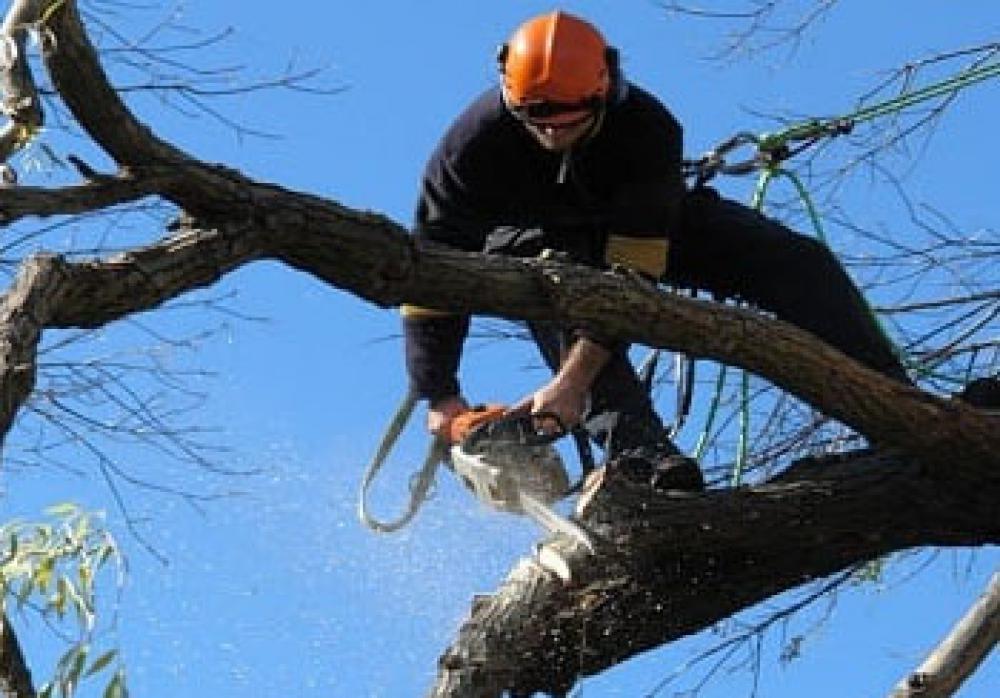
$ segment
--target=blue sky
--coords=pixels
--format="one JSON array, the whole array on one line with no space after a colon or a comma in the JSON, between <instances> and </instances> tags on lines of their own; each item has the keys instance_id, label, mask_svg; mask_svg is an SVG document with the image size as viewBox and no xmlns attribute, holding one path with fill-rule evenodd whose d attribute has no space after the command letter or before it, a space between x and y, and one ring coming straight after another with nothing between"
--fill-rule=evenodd
<instances>
[{"instance_id":1,"label":"blue sky","mask_svg":"<svg viewBox=\"0 0 1000 698\"><path fill-rule=\"evenodd\" d=\"M229 447L220 462L259 474L227 478L164 462L153 452L122 448L121 457L139 473L201 492L240 491L196 510L175 497L126 488L129 512L168 565L145 552L123 527L115 503L97 477L23 468L0 470L3 515L35 517L48 502L69 500L105 512L128 554L129 574L107 641L120 643L136 697L272 695L390 697L420 695L432 681L436 661L468 609L473 594L490 591L537 537L529 523L485 512L443 475L439 491L411 527L392 537L374 536L357 522L353 508L361 472L404 389L397 316L275 264L260 262L235 274L203 297L226 297L225 306L256 321L200 310L155 312L104 331L81 352L111 351L152 341L151 332L182 336L210 327L219 329L195 348L172 347L164 358L213 373L190 381L209 398L191 420L220 430L213 440ZM136 99L136 110L163 136L206 160L225 162L253 176L409 222L420 168L456 111L494 80L493 49L522 19L553 7L542 2L376 1L361 3L294 3L285 14L264 3L192 3L178 6L182 22L209 32L231 25L237 31L224 48L200 55L215 65L243 64L250 75L272 74L287 64L326 67L317 84L346 89L332 97L278 91L220 101L216 107L247 126L280 134L281 139L240 138L211 119L191 120L148 99ZM902 16L896 3L841 2L799 45L733 61L706 61L722 39L720 25L668 17L654 2L565 2L560 6L591 18L621 50L626 74L663 98L686 127L688 155L696 155L737 130L770 128L757 113L841 114L886 71L914 58L996 39L1000 10L985 3L950 4L914 0ZM999 558L989 551L922 553L897 562L884 585L854 588L840 595L830 620L807 634L800 659L780 664L781 628L765 641L761 696L880 696L920 659L980 591ZM985 128L999 113L1000 83L975 86L954 107L922 153L898 153L912 195L948 213L959 228L996 230L994 144ZM477 342L467 351L463 379L475 399L515 401L544 377L530 348L521 344ZM642 657L580 685L582 696L640 696L733 628L718 629ZM884 188L860 184L844 199L851 215L906 237L910 224L895 213ZM427 442L414 425L373 499L387 514L402 501L404 482ZM747 672L724 673L704 689L704 696L750 696L753 684ZM20 622L32 658L53 652L45 625L26 616ZM126 34L139 34L160 21L161 13L124 10L111 21ZM995 657L960 695L969 698L993 695L1000 677ZM81 141L54 133L43 136L57 153L79 152ZM745 200L751 181L723 182L727 194ZM815 627L808 616L785 630L788 637ZM692 687L699 674L691 674L657 695ZM850 241L834 239L833 246L848 253Z\"/></svg>"}]
</instances>

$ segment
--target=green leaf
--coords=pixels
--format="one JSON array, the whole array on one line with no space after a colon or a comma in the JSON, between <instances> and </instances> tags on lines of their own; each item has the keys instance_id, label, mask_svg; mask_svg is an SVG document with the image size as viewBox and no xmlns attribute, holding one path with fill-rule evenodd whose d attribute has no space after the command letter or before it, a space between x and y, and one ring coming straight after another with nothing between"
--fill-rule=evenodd
<instances>
[{"instance_id":1,"label":"green leaf","mask_svg":"<svg viewBox=\"0 0 1000 698\"><path fill-rule=\"evenodd\" d=\"M89 652L89 645L83 644L78 646L76 654L65 677L65 691L68 696L73 694L83 672Z\"/></svg>"},{"instance_id":2,"label":"green leaf","mask_svg":"<svg viewBox=\"0 0 1000 698\"><path fill-rule=\"evenodd\" d=\"M125 686L125 680L123 671L119 670L114 676L107 686L103 694L102 698L126 698L127 694Z\"/></svg>"},{"instance_id":3,"label":"green leaf","mask_svg":"<svg viewBox=\"0 0 1000 698\"><path fill-rule=\"evenodd\" d=\"M90 566L85 562L80 562L78 569L79 588L84 596L90 596L92 588L93 575Z\"/></svg>"},{"instance_id":4,"label":"green leaf","mask_svg":"<svg viewBox=\"0 0 1000 698\"><path fill-rule=\"evenodd\" d=\"M65 502L50 506L45 509L46 514L54 518L68 518L80 513L80 510L78 506L69 502Z\"/></svg>"},{"instance_id":5,"label":"green leaf","mask_svg":"<svg viewBox=\"0 0 1000 698\"><path fill-rule=\"evenodd\" d=\"M98 558L97 567L102 568L110 557L116 552L116 548L112 543L108 542L100 548L100 554Z\"/></svg>"},{"instance_id":6,"label":"green leaf","mask_svg":"<svg viewBox=\"0 0 1000 698\"><path fill-rule=\"evenodd\" d=\"M54 569L56 560L51 555L42 559L34 573L33 578L36 585L41 593L47 593L48 588L52 578L52 574Z\"/></svg>"},{"instance_id":7,"label":"green leaf","mask_svg":"<svg viewBox=\"0 0 1000 698\"><path fill-rule=\"evenodd\" d=\"M77 545L83 545L90 533L90 521L89 517L85 515L81 515L76 520L71 534L71 538Z\"/></svg>"},{"instance_id":8,"label":"green leaf","mask_svg":"<svg viewBox=\"0 0 1000 698\"><path fill-rule=\"evenodd\" d=\"M60 617L64 615L68 601L72 599L74 591L71 588L71 584L65 576L60 576L57 581L56 590L56 597L53 601L53 605Z\"/></svg>"},{"instance_id":9,"label":"green leaf","mask_svg":"<svg viewBox=\"0 0 1000 698\"><path fill-rule=\"evenodd\" d=\"M34 585L33 580L29 579L22 583L17 595L18 608L23 607L27 602L34 590Z\"/></svg>"},{"instance_id":10,"label":"green leaf","mask_svg":"<svg viewBox=\"0 0 1000 698\"><path fill-rule=\"evenodd\" d=\"M81 645L75 644L65 651L58 661L56 667L57 674L65 674L74 661L80 651Z\"/></svg>"},{"instance_id":11,"label":"green leaf","mask_svg":"<svg viewBox=\"0 0 1000 698\"><path fill-rule=\"evenodd\" d=\"M37 545L42 548L47 547L53 535L53 530L51 526L39 524L34 527L34 535L37 540Z\"/></svg>"},{"instance_id":12,"label":"green leaf","mask_svg":"<svg viewBox=\"0 0 1000 698\"><path fill-rule=\"evenodd\" d=\"M83 597L70 579L63 574L58 581L67 598L77 613L79 619L82 626L89 630L93 624L93 612L87 600Z\"/></svg>"},{"instance_id":13,"label":"green leaf","mask_svg":"<svg viewBox=\"0 0 1000 698\"><path fill-rule=\"evenodd\" d=\"M100 672L110 664L117 656L117 650L113 649L104 653L96 658L83 676L88 677Z\"/></svg>"},{"instance_id":14,"label":"green leaf","mask_svg":"<svg viewBox=\"0 0 1000 698\"><path fill-rule=\"evenodd\" d=\"M48 601L48 607L55 611L60 621L64 617L66 608L66 594L62 584L61 583L57 583L56 591L51 595Z\"/></svg>"}]
</instances>

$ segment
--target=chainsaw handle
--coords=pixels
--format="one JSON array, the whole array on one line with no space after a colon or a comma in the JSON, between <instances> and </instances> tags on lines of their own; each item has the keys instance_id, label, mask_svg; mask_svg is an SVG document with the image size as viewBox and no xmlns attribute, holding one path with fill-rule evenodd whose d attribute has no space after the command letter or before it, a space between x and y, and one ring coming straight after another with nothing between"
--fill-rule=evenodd
<instances>
[{"instance_id":1,"label":"chainsaw handle","mask_svg":"<svg viewBox=\"0 0 1000 698\"><path fill-rule=\"evenodd\" d=\"M506 405L490 403L474 406L455 416L447 423L445 438L451 444L457 444L461 442L471 433L484 424L494 422L503 418L508 411Z\"/></svg>"},{"instance_id":2,"label":"chainsaw handle","mask_svg":"<svg viewBox=\"0 0 1000 698\"><path fill-rule=\"evenodd\" d=\"M448 424L446 439L452 444L457 444L484 425L491 424L515 424L520 431L522 438L533 444L546 444L555 441L569 433L564 423L557 413L549 411L530 413L510 410L506 405L493 403L474 406L452 418ZM558 428L556 432L550 434L535 428L535 421L539 419L551 419L555 421Z\"/></svg>"},{"instance_id":3,"label":"chainsaw handle","mask_svg":"<svg viewBox=\"0 0 1000 698\"><path fill-rule=\"evenodd\" d=\"M560 430L553 433L542 432L535 427L534 421L538 414L513 413L504 415L494 419L483 421L472 428L463 438L461 442L470 452L476 451L482 442L488 442L496 440L515 441L528 446L541 446L550 444L563 437L566 433L562 423L556 415L548 414L542 416L554 418L558 423Z\"/></svg>"},{"instance_id":4,"label":"chainsaw handle","mask_svg":"<svg viewBox=\"0 0 1000 698\"><path fill-rule=\"evenodd\" d=\"M570 433L565 424L557 413L550 411L539 411L541 412L531 413L524 417L530 421L531 431L535 438L533 443L542 444L551 443ZM535 420L540 419L550 419L554 420L557 426L557 431L551 433L542 431L535 426Z\"/></svg>"}]
</instances>

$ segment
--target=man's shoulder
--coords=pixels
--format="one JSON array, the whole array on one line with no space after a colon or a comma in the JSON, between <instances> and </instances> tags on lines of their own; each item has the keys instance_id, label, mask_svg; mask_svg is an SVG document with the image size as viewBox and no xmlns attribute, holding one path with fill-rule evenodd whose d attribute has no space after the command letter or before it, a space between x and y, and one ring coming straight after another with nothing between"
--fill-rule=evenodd
<instances>
[{"instance_id":1,"label":"man's shoulder","mask_svg":"<svg viewBox=\"0 0 1000 698\"><path fill-rule=\"evenodd\" d=\"M625 96L620 106L627 112L654 115L674 122L678 121L663 101L651 92L636 84L630 82Z\"/></svg>"},{"instance_id":2,"label":"man's shoulder","mask_svg":"<svg viewBox=\"0 0 1000 698\"><path fill-rule=\"evenodd\" d=\"M510 117L505 107L499 87L491 87L480 94L458 115L449 128L444 139L451 150L460 149L474 142L493 137L500 137L506 130L506 124Z\"/></svg>"}]
</instances>

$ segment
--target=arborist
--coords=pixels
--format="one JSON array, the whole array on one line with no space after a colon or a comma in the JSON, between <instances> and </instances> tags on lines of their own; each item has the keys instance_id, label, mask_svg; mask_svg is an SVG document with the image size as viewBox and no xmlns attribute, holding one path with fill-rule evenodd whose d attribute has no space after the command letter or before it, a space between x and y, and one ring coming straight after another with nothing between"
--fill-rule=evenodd
<instances>
[{"instance_id":1,"label":"arborist","mask_svg":"<svg viewBox=\"0 0 1000 698\"><path fill-rule=\"evenodd\" d=\"M623 76L617 52L590 22L557 10L525 21L497 53L500 83L477 97L449 128L425 166L415 220L416 238L470 251L530 258L550 249L572 262L602 269L618 264L663 283L707 291L720 298L739 298L815 334L853 358L889 376L906 381L906 373L850 278L826 246L719 194L704 184L688 189L682 174L682 128L661 101ZM613 461L632 455L650 464L649 476L663 489L699 490L705 485L698 464L676 448L629 361L625 344L588 330L532 321L530 331L554 376L514 408L539 416L536 428L545 431L581 425ZM429 403L427 426L432 433L444 434L451 419L468 408L456 375L470 318L407 305L403 308L407 366L412 388Z\"/></svg>"}]
</instances>

